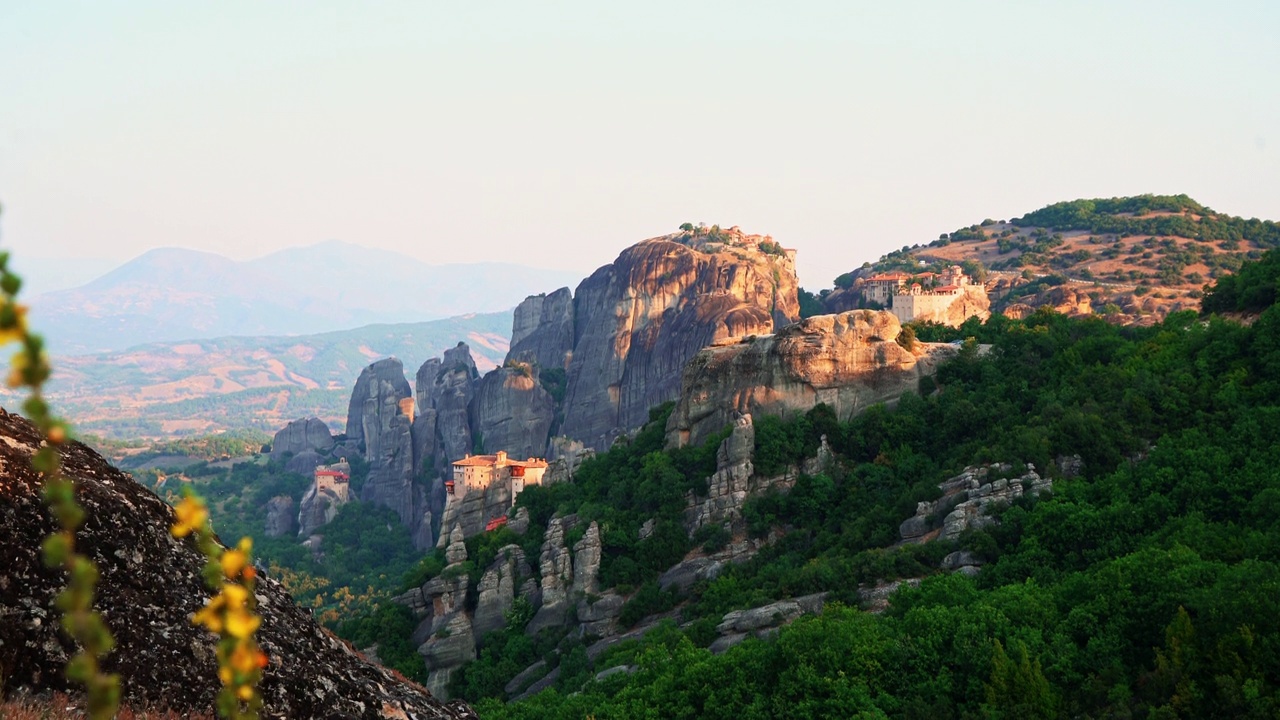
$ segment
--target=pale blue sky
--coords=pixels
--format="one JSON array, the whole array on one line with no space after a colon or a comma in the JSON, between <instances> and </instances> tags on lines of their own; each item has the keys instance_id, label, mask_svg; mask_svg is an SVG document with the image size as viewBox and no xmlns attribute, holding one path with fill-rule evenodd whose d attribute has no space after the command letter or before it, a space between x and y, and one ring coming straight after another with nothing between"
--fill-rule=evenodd
<instances>
[{"instance_id":1,"label":"pale blue sky","mask_svg":"<svg viewBox=\"0 0 1280 720\"><path fill-rule=\"evenodd\" d=\"M246 259L283 247L333 239L399 250L436 263L504 259L591 271L634 241L672 230L683 221L734 224L798 248L802 284L814 288L887 251L990 217L1002 220L1066 198L1182 192L1231 215L1280 217L1280 3L1096 2L491 2L339 3L183 2L0 2L0 194L3 242L19 255L129 258L155 246L186 246Z\"/></svg>"}]
</instances>

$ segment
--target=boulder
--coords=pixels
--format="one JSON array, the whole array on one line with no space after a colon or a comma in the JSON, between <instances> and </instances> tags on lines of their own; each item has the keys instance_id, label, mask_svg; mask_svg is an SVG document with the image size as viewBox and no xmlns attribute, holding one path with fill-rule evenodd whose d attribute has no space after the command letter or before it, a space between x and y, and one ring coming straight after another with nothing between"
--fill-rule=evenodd
<instances>
[{"instance_id":1,"label":"boulder","mask_svg":"<svg viewBox=\"0 0 1280 720\"><path fill-rule=\"evenodd\" d=\"M327 425L316 416L292 421L275 434L272 442L271 459L277 462L283 462L285 456L291 454L296 455L305 451L314 451L319 455L325 454L334 446L334 439Z\"/></svg>"},{"instance_id":2,"label":"boulder","mask_svg":"<svg viewBox=\"0 0 1280 720\"><path fill-rule=\"evenodd\" d=\"M317 466L322 463L322 457L314 450L304 450L289 458L285 463L285 471L305 476L311 476Z\"/></svg>"}]
</instances>

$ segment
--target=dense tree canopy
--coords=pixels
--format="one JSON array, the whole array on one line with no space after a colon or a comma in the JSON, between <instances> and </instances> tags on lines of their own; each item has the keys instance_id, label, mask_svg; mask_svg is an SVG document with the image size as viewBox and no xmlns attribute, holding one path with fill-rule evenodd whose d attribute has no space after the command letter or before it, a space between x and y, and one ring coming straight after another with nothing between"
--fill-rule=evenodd
<instances>
[{"instance_id":1,"label":"dense tree canopy","mask_svg":"<svg viewBox=\"0 0 1280 720\"><path fill-rule=\"evenodd\" d=\"M972 338L958 358L893 409L878 407L842 424L822 407L792 422L757 419L757 469L768 473L813 453L822 434L843 458L843 465L819 477L803 477L788 495L768 495L750 502L746 517L755 532L785 527L786 535L755 558L678 599L685 628L669 627L598 659L594 669L633 664L636 673L568 683L520 703L480 702L481 716L495 718L618 717L1275 717L1280 711L1280 314L1274 304L1273 257L1210 295L1229 307L1266 305L1250 326L1183 312L1152 328L1127 328L1040 311L1023 322L999 318L949 331L930 327L932 339ZM1053 494L1009 506L995 527L965 534L959 542L987 563L977 578L939 572L938 560L957 545L936 543L893 550L898 523L911 514L917 501L937 496L937 483L968 464L997 461L1032 464L1055 479ZM815 591L829 591L837 605L785 628L775 641L748 641L716 657L703 648L715 635L707 630L728 610ZM925 577L919 588L900 590L885 613L876 617L854 609L856 583L905 576ZM666 460L632 458L627 474L665 479ZM600 467L591 494L608 496L609 479L625 469ZM1056 470L1059 457L1080 455L1084 473L1067 477ZM646 513L671 507L655 487Z\"/></svg>"}]
</instances>

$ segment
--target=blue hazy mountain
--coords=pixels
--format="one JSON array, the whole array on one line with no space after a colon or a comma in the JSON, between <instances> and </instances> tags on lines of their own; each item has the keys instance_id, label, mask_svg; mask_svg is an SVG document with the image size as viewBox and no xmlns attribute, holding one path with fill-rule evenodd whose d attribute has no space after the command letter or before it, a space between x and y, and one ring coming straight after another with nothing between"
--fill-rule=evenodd
<instances>
[{"instance_id":1,"label":"blue hazy mountain","mask_svg":"<svg viewBox=\"0 0 1280 720\"><path fill-rule=\"evenodd\" d=\"M54 340L53 352L64 355L119 350L146 343L233 336L315 334L379 323L405 323L510 309L526 296L577 283L581 273L536 268L505 262L432 265L395 252L332 241L286 250L248 261L237 261L212 253L179 248L153 249L80 287L41 294L32 301L33 325Z\"/></svg>"}]
</instances>

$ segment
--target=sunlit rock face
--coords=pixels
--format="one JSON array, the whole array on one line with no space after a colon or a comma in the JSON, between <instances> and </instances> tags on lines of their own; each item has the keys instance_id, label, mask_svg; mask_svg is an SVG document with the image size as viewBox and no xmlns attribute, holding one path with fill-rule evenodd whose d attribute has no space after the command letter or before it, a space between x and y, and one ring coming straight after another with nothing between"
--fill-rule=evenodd
<instances>
[{"instance_id":1,"label":"sunlit rock face","mask_svg":"<svg viewBox=\"0 0 1280 720\"><path fill-rule=\"evenodd\" d=\"M507 359L536 365L542 368L567 368L574 344L574 304L571 289L564 287L550 294L530 296L517 307L514 313L512 337Z\"/></svg>"},{"instance_id":2,"label":"sunlit rock face","mask_svg":"<svg viewBox=\"0 0 1280 720\"><path fill-rule=\"evenodd\" d=\"M480 381L471 407L472 435L482 438L485 450L504 451L514 458L542 457L546 452L548 438L555 412L553 397L537 381L535 366L522 363L518 366L499 368L489 373Z\"/></svg>"},{"instance_id":3,"label":"sunlit rock face","mask_svg":"<svg viewBox=\"0 0 1280 720\"><path fill-rule=\"evenodd\" d=\"M614 263L601 268L579 285L574 300L574 345L568 371L562 434L596 448L607 448L614 438L644 424L650 408L679 396L681 372L686 362L703 348L725 338L767 334L799 318L793 253L779 249L770 239L731 231L724 234L725 242L709 242L703 237L675 235L644 241L625 250Z\"/></svg>"},{"instance_id":4,"label":"sunlit rock face","mask_svg":"<svg viewBox=\"0 0 1280 720\"><path fill-rule=\"evenodd\" d=\"M910 351L896 341L901 331L900 322L888 311L857 310L833 315L814 316L783 329L776 334L723 343L701 351L685 366L679 400L667 423L667 442L670 447L699 442L732 422L739 414L788 416L804 412L823 402L831 407L841 419L848 419L873 403L896 401L904 392L917 390L921 376L931 374L940 360L957 352L953 345L916 343Z\"/></svg>"}]
</instances>

